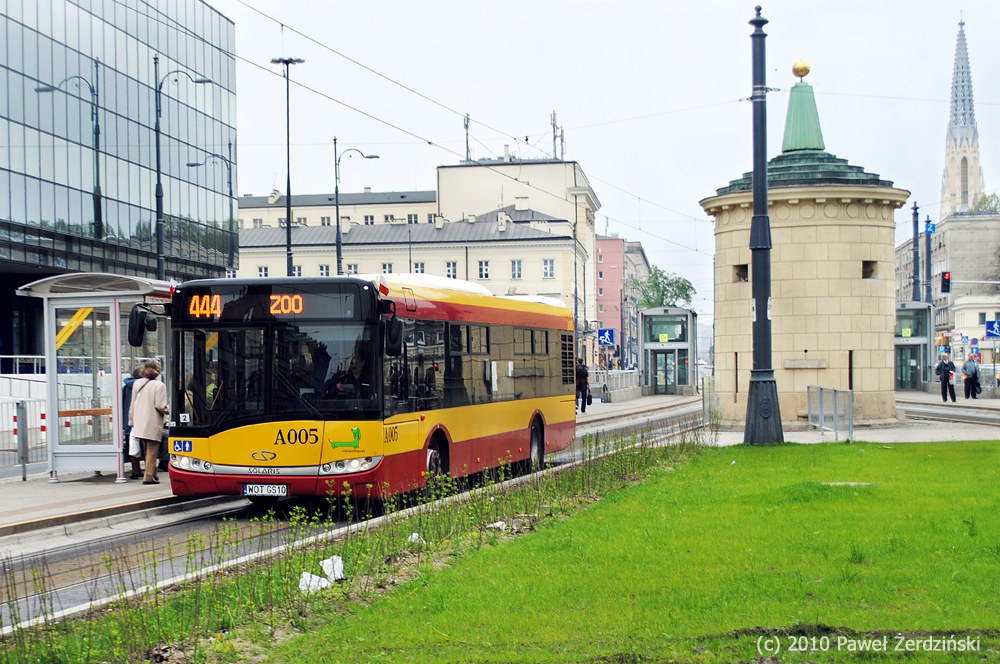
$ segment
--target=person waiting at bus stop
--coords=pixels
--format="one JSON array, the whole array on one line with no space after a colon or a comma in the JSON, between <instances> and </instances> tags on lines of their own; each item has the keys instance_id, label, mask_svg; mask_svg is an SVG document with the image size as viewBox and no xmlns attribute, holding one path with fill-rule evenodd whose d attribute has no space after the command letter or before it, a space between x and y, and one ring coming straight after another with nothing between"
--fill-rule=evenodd
<instances>
[{"instance_id":1,"label":"person waiting at bus stop","mask_svg":"<svg viewBox=\"0 0 1000 664\"><path fill-rule=\"evenodd\" d=\"M979 382L979 369L973 353L969 353L968 358L963 364L962 369L964 381L964 389L965 399L969 399L971 394L971 399L976 399Z\"/></svg>"},{"instance_id":2,"label":"person waiting at bus stop","mask_svg":"<svg viewBox=\"0 0 1000 664\"><path fill-rule=\"evenodd\" d=\"M956 397L954 385L954 375L956 368L953 362L949 360L949 353L943 353L939 362L935 368L935 375L938 376L941 383L941 390L942 400L947 403L949 392L952 402L956 402Z\"/></svg>"},{"instance_id":3,"label":"person waiting at bus stop","mask_svg":"<svg viewBox=\"0 0 1000 664\"><path fill-rule=\"evenodd\" d=\"M587 396L589 389L589 372L582 358L578 357L575 371L576 389L576 393L577 399L581 401L580 410L581 413L585 413L587 405Z\"/></svg>"},{"instance_id":4,"label":"person waiting at bus stop","mask_svg":"<svg viewBox=\"0 0 1000 664\"><path fill-rule=\"evenodd\" d=\"M151 359L144 363L142 369L142 377L133 384L132 397L127 421L132 428L132 434L139 439L145 451L145 464L144 485L158 484L157 471L159 448L162 440L164 416L170 413L165 384L157 380L161 373L161 366L159 362Z\"/></svg>"}]
</instances>

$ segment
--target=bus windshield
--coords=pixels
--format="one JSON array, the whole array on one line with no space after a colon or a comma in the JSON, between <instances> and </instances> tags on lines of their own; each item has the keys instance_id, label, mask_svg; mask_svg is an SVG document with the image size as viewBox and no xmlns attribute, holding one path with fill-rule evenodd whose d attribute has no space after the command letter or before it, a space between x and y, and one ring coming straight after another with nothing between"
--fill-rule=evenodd
<instances>
[{"instance_id":1,"label":"bus windshield","mask_svg":"<svg viewBox=\"0 0 1000 664\"><path fill-rule=\"evenodd\" d=\"M381 415L381 365L378 352L378 323L374 322L279 322L244 326L228 325L208 325L176 331L179 343L174 348L178 363L172 413L176 413L175 427L196 429L183 435L207 435L238 426L275 420L304 419L314 420L379 419Z\"/></svg>"}]
</instances>

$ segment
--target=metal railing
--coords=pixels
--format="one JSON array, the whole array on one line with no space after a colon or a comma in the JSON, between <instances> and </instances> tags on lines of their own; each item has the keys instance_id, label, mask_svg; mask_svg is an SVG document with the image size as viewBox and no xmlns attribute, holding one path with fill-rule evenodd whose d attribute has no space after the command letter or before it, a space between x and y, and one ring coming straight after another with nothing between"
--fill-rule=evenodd
<instances>
[{"instance_id":1,"label":"metal railing","mask_svg":"<svg viewBox=\"0 0 1000 664\"><path fill-rule=\"evenodd\" d=\"M638 370L593 370L590 374L590 383L592 392L596 395L598 390L602 390L606 386L607 392L631 388L636 388L640 387L639 374Z\"/></svg>"},{"instance_id":2,"label":"metal railing","mask_svg":"<svg viewBox=\"0 0 1000 664\"><path fill-rule=\"evenodd\" d=\"M48 449L44 401L40 399L19 399L0 402L0 467L10 467L20 465L22 469L22 479L26 474L27 464L46 460Z\"/></svg>"},{"instance_id":3,"label":"metal railing","mask_svg":"<svg viewBox=\"0 0 1000 664\"><path fill-rule=\"evenodd\" d=\"M840 440L841 433L846 434L848 443L854 441L854 406L853 391L817 386L807 386L808 420L809 426L817 428L822 432L832 432L835 440Z\"/></svg>"},{"instance_id":4,"label":"metal railing","mask_svg":"<svg viewBox=\"0 0 1000 664\"><path fill-rule=\"evenodd\" d=\"M0 355L0 373L5 374L45 374L45 357L37 355Z\"/></svg>"}]
</instances>

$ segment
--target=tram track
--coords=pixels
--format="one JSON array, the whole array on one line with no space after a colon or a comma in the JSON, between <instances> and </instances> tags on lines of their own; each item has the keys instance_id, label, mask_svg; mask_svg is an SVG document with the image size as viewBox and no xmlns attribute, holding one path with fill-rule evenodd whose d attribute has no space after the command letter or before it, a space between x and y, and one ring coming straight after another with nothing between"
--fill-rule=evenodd
<instances>
[{"instance_id":1,"label":"tram track","mask_svg":"<svg viewBox=\"0 0 1000 664\"><path fill-rule=\"evenodd\" d=\"M372 517L360 509L361 518L348 522L341 514L325 515L310 526L291 518L297 506L313 514L330 506L326 498L282 500L277 503L271 519L262 520L267 510L248 504L229 503L203 513L127 532L101 535L73 544L44 548L32 554L6 555L0 588L6 595L0 608L0 624L9 625L42 615L75 615L82 608L121 592L122 587L148 585L163 579L173 579L290 546L302 538L358 526ZM665 409L580 423L577 438L568 449L547 456L547 465L555 469L609 452L611 445L600 440L649 429L663 438L701 425L701 403L696 402ZM204 547L206 526L211 527L215 541ZM527 473L512 481L528 481L533 474ZM460 501L468 492L447 498ZM221 528L225 535L217 538ZM225 542L238 542L237 547Z\"/></svg>"}]
</instances>

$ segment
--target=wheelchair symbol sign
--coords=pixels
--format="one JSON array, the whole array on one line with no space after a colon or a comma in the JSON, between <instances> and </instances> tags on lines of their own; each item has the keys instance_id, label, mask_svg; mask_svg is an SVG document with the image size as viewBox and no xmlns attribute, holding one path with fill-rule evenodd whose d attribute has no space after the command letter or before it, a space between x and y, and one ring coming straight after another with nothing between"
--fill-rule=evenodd
<instances>
[{"instance_id":1,"label":"wheelchair symbol sign","mask_svg":"<svg viewBox=\"0 0 1000 664\"><path fill-rule=\"evenodd\" d=\"M193 441L189 440L173 440L173 452L182 452L191 453L193 450Z\"/></svg>"}]
</instances>

